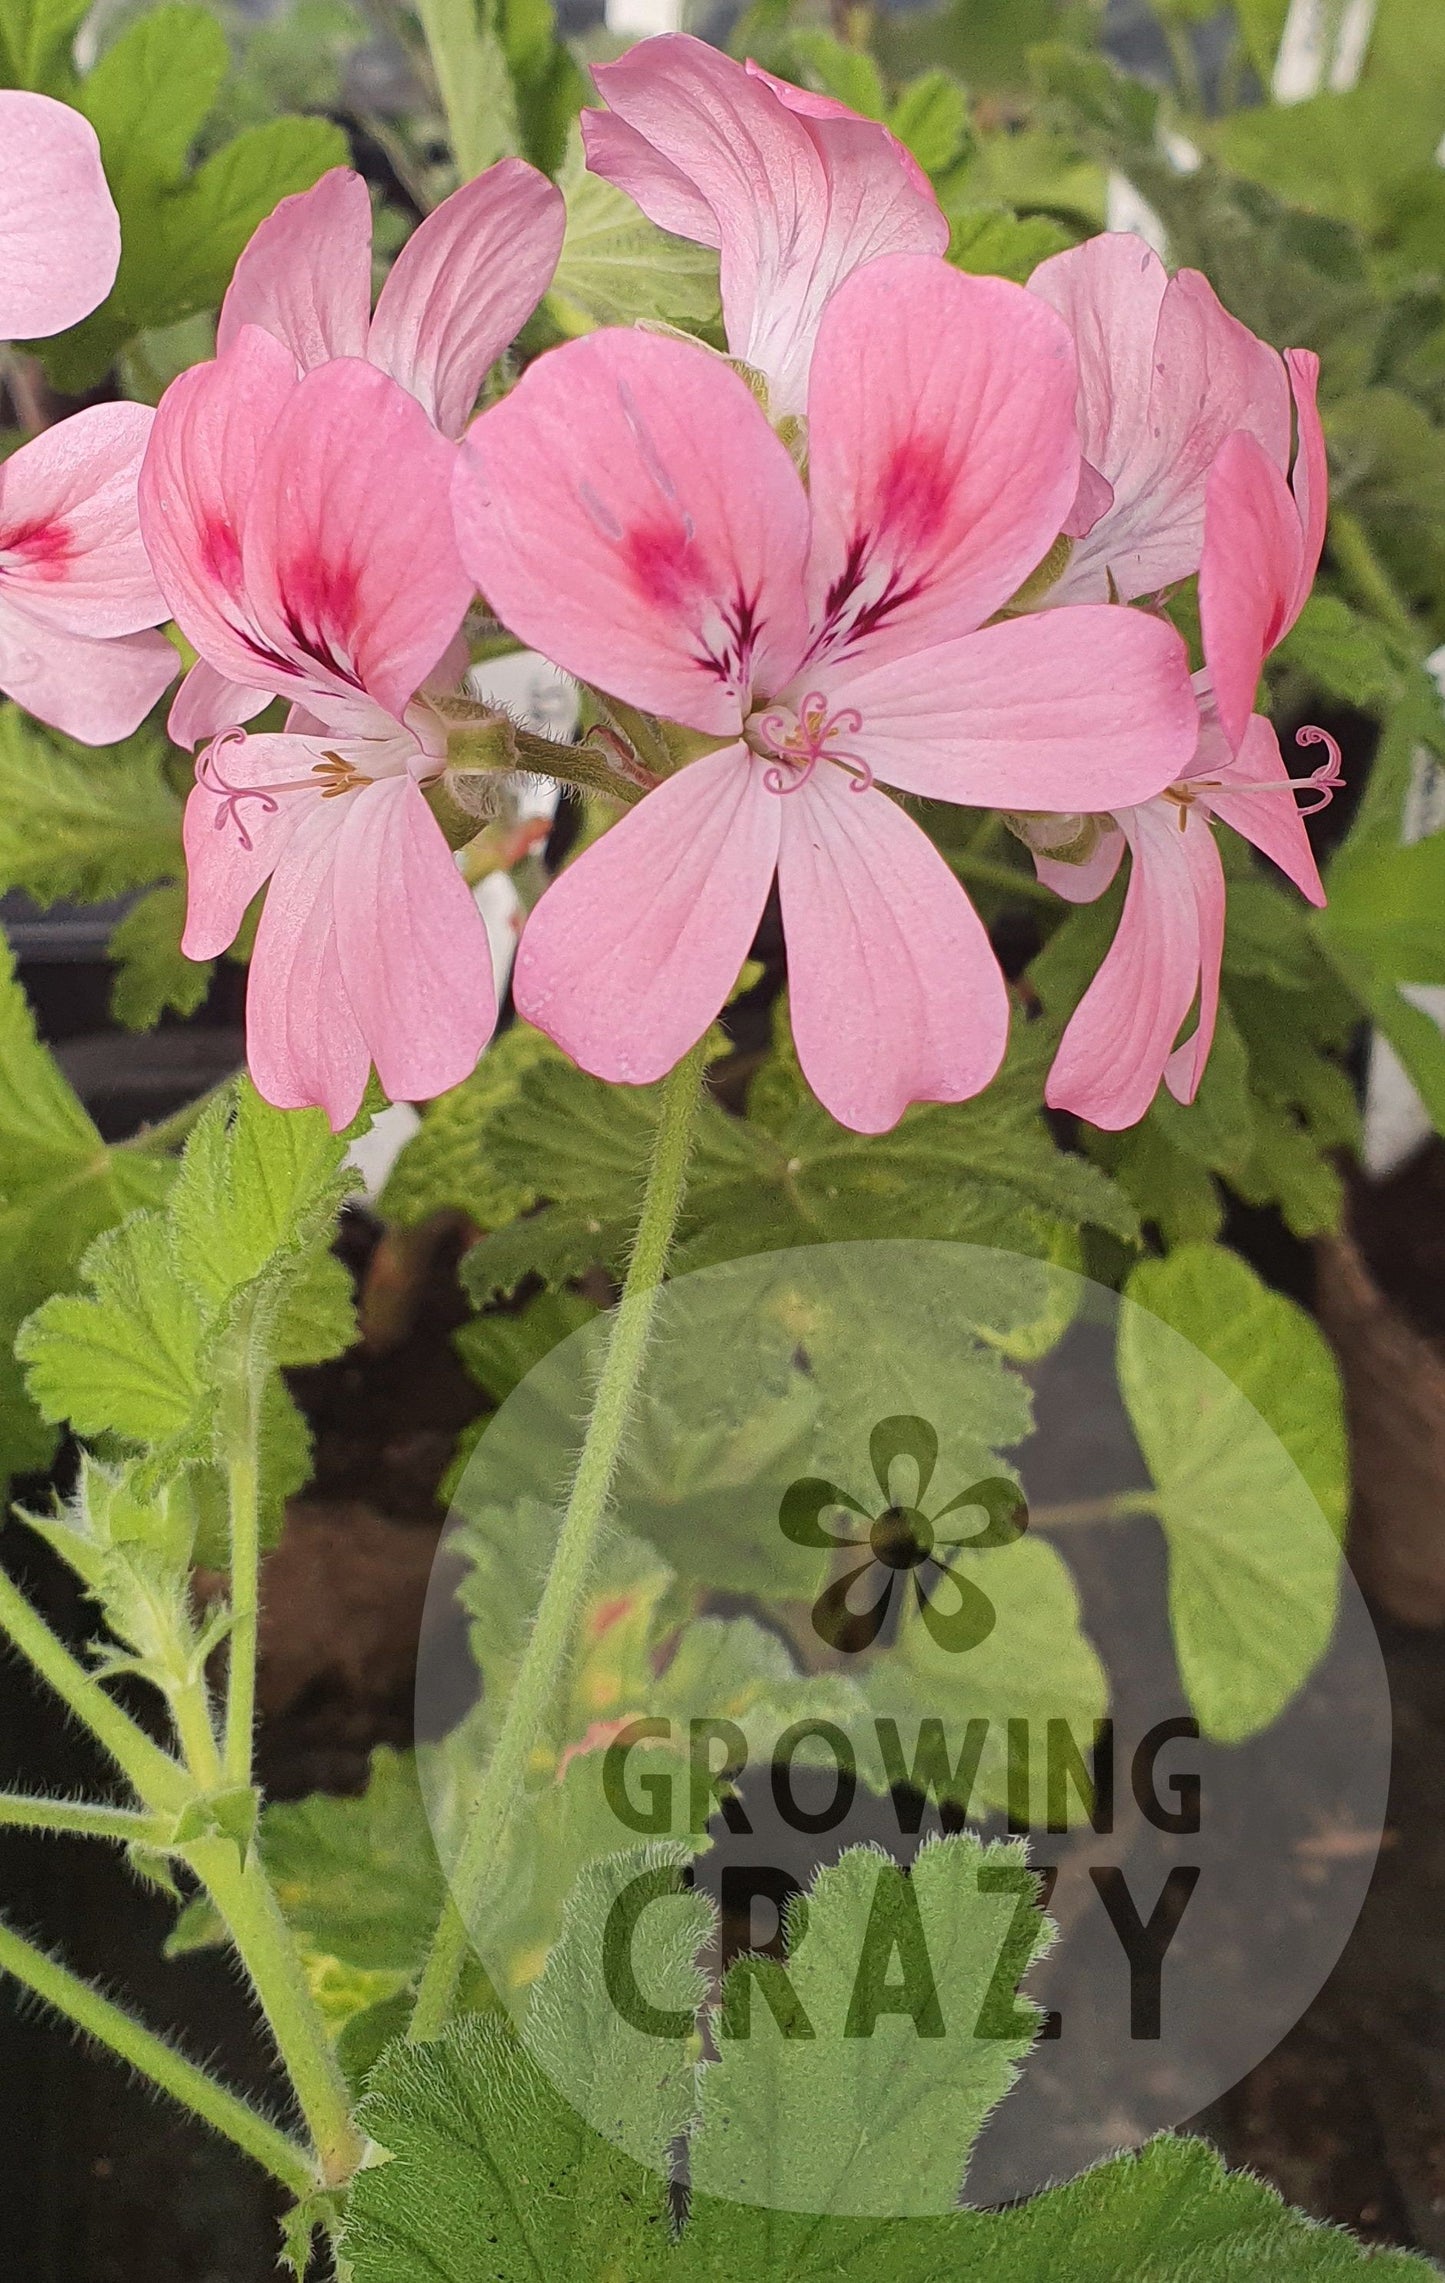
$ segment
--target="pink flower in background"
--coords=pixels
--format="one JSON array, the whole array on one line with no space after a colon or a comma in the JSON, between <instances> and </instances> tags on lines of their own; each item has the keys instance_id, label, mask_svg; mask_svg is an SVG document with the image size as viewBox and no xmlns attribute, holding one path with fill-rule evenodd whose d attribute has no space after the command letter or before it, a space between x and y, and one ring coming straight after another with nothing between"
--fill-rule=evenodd
<instances>
[{"instance_id":1,"label":"pink flower in background","mask_svg":"<svg viewBox=\"0 0 1445 2283\"><path fill-rule=\"evenodd\" d=\"M722 302L729 350L767 378L772 416L804 410L813 345L827 299L850 273L881 256L907 252L944 253L950 231L923 170L885 127L725 57L693 37L671 33L644 41L593 75L609 109L582 112L588 167L626 191L660 228L720 250Z\"/></svg>"},{"instance_id":2,"label":"pink flower in background","mask_svg":"<svg viewBox=\"0 0 1445 2283\"><path fill-rule=\"evenodd\" d=\"M10 90L0 92L0 340L29 339L54 335L81 321L106 297L116 277L120 253L119 219L105 179L97 137L90 123L72 108L41 94Z\"/></svg>"},{"instance_id":3,"label":"pink flower in background","mask_svg":"<svg viewBox=\"0 0 1445 2283\"><path fill-rule=\"evenodd\" d=\"M179 670L176 650L154 627L168 614L141 541L136 508L136 481L154 415L139 405L109 404L85 409L26 443L0 466L0 689L39 718L86 743L106 743L131 734Z\"/></svg>"},{"instance_id":4,"label":"pink flower in background","mask_svg":"<svg viewBox=\"0 0 1445 2283\"><path fill-rule=\"evenodd\" d=\"M1218 451L1233 431L1247 432L1280 469L1287 465L1290 433L1289 390L1280 356L1224 310L1203 275L1186 269L1170 279L1156 254L1135 236L1112 232L1051 258L1034 271L1029 287L1059 313L1074 335L1079 361L1078 417L1083 464L1079 494L1063 527L1077 539L1067 569L1048 595L1049 604L1104 599L1111 592L1125 601L1155 593L1199 569L1204 530L1206 484Z\"/></svg>"},{"instance_id":5,"label":"pink flower in background","mask_svg":"<svg viewBox=\"0 0 1445 2283\"><path fill-rule=\"evenodd\" d=\"M1290 778L1272 724L1251 710L1264 657L1299 616L1319 563L1327 515L1327 468L1316 398L1318 359L1306 351L1287 354L1300 432L1292 489L1252 433L1226 438L1209 476L1200 589L1206 668L1195 680L1200 712L1199 744L1190 766L1161 798L1117 814L1087 863L1078 866L1036 855L1038 875L1071 901L1091 901L1109 885L1127 842L1133 862L1120 926L1109 952L1068 1024L1048 1082L1046 1100L1113 1131L1132 1125L1146 1112L1162 1077L1177 1099L1192 1102L1203 1074L1217 1017L1225 912L1225 880L1209 820L1216 815L1271 859L1315 906L1326 901L1295 795L1310 792L1312 808L1326 805L1339 781L1339 749L1323 730L1302 729L1298 741L1326 745L1329 757L1309 778ZM1173 1043L1198 994L1196 1029L1180 1047Z\"/></svg>"},{"instance_id":6,"label":"pink flower in background","mask_svg":"<svg viewBox=\"0 0 1445 2283\"><path fill-rule=\"evenodd\" d=\"M555 882L527 922L514 979L519 1008L595 1075L636 1084L660 1077L708 1027L738 976L776 876L788 944L793 1031L809 1083L836 1118L860 1131L886 1130L911 1100L962 1100L988 1083L1003 1056L1007 991L980 921L944 860L878 781L929 797L1005 807L1110 806L1156 793L1189 758L1196 722L1182 643L1162 621L1107 605L985 625L1047 549L1078 486L1074 356L1065 328L1040 301L1005 281L966 276L925 255L873 263L841 287L821 321L808 398L811 498L745 382L702 348L642 333L603 332L548 353L468 434L456 478L457 525L466 563L511 629L581 678L725 741L653 789Z\"/></svg>"},{"instance_id":7,"label":"pink flower in background","mask_svg":"<svg viewBox=\"0 0 1445 2283\"><path fill-rule=\"evenodd\" d=\"M260 1092L280 1108L321 1103L338 1129L357 1113L372 1061L389 1096L410 1101L441 1092L469 1074L496 1020L492 970L484 925L420 788L444 766L442 726L416 696L454 640L472 592L450 537L448 499L455 454L410 395L371 364L343 357L298 379L293 355L260 329L245 326L222 358L180 376L163 399L140 481L141 522L152 561L176 619L216 675L293 701L286 734L253 736L229 729L201 755L184 825L191 891L183 947L194 958L213 956L233 940L252 897L270 880L250 971L247 1009L248 1061Z\"/></svg>"},{"instance_id":8,"label":"pink flower in background","mask_svg":"<svg viewBox=\"0 0 1445 2283\"><path fill-rule=\"evenodd\" d=\"M413 395L446 438L461 436L487 372L519 332L549 286L562 244L566 210L555 186L525 162L510 157L463 186L421 223L398 255L372 312L372 210L366 183L351 169L333 169L309 191L283 199L253 235L238 263L218 320L218 352L225 353L246 325L257 325L286 347L303 373L338 358L367 359ZM271 690L232 683L203 661L186 679L168 723L173 741L188 747L251 718L269 701Z\"/></svg>"}]
</instances>

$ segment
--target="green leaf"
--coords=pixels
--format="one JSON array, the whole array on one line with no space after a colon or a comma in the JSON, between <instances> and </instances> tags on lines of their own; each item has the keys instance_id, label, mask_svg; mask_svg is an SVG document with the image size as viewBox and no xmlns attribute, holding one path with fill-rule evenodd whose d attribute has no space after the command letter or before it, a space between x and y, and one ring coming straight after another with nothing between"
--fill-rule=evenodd
<instances>
[{"instance_id":1,"label":"green leaf","mask_svg":"<svg viewBox=\"0 0 1445 2283\"><path fill-rule=\"evenodd\" d=\"M28 1395L13 1350L20 1323L40 1304L75 1281L80 1258L96 1236L141 1206L158 1204L170 1185L175 1167L163 1158L107 1147L50 1055L40 1045L6 945L0 937L0 1477L47 1466L57 1440Z\"/></svg>"},{"instance_id":2,"label":"green leaf","mask_svg":"<svg viewBox=\"0 0 1445 2283\"><path fill-rule=\"evenodd\" d=\"M491 1313L472 1320L454 1335L454 1344L469 1372L495 1404L500 1405L534 1366L557 1345L598 1313L595 1303L569 1292L542 1292L522 1313Z\"/></svg>"},{"instance_id":3,"label":"green leaf","mask_svg":"<svg viewBox=\"0 0 1445 2283\"><path fill-rule=\"evenodd\" d=\"M153 1029L168 1009L186 1017L196 1012L205 1001L211 985L213 962L188 960L179 947L186 911L186 887L177 881L156 889L138 901L113 930L106 950L119 967L113 983L111 1005L116 1019L131 1030Z\"/></svg>"},{"instance_id":4,"label":"green leaf","mask_svg":"<svg viewBox=\"0 0 1445 2283\"><path fill-rule=\"evenodd\" d=\"M1195 1245L1138 1266L1128 1281L1117 1363L1126 1404L1155 1488L1169 1552L1171 1618L1185 1687L1206 1734L1236 1742L1268 1726L1300 1688L1324 1652L1333 1631L1348 1480L1342 1395L1333 1360L1313 1321L1292 1302L1268 1289L1239 1257L1215 1245ZM1201 1356L1217 1367L1218 1377L1201 1372Z\"/></svg>"},{"instance_id":5,"label":"green leaf","mask_svg":"<svg viewBox=\"0 0 1445 2283\"><path fill-rule=\"evenodd\" d=\"M952 232L947 258L957 267L970 273L998 275L1024 284L1041 261L1075 243L1073 235L1044 215L1020 219L1004 209L970 205L950 209Z\"/></svg>"},{"instance_id":6,"label":"green leaf","mask_svg":"<svg viewBox=\"0 0 1445 2283\"><path fill-rule=\"evenodd\" d=\"M167 780L165 744L144 731L120 745L99 750L83 747L37 725L10 703L0 706L0 893L18 887L44 906L62 898L85 902L101 901L182 873L181 821L183 802Z\"/></svg>"},{"instance_id":7,"label":"green leaf","mask_svg":"<svg viewBox=\"0 0 1445 2283\"><path fill-rule=\"evenodd\" d=\"M908 147L925 171L934 176L943 175L961 159L969 143L968 106L963 87L944 70L931 70L909 81L901 90L887 120L892 132Z\"/></svg>"},{"instance_id":8,"label":"green leaf","mask_svg":"<svg viewBox=\"0 0 1445 2283\"><path fill-rule=\"evenodd\" d=\"M500 158L519 151L521 135L513 83L491 0L416 0L436 76L458 172L466 182Z\"/></svg>"},{"instance_id":9,"label":"green leaf","mask_svg":"<svg viewBox=\"0 0 1445 2283\"><path fill-rule=\"evenodd\" d=\"M88 11L86 0L4 0L0 8L0 83L7 87L28 89L64 97L71 92L74 76L69 54L74 35Z\"/></svg>"},{"instance_id":10,"label":"green leaf","mask_svg":"<svg viewBox=\"0 0 1445 2283\"><path fill-rule=\"evenodd\" d=\"M987 2116L1011 2084L1042 2018L1030 2003L1019 2006L1011 2033L984 2021L996 1975L1010 1992L1044 1943L1044 1921L1033 1910L1019 1927L1015 1912L1028 1881L1026 1851L1018 1844L989 1848L962 1834L926 1843L906 1873L874 1849L854 1848L816 1876L803 1908L789 1909L785 1965L733 1963L714 2024L720 2059L702 2074L701 2124L691 2150L693 2192L811 2213L890 2210L905 2198L915 2212L947 2211L955 2201L969 2152ZM741 1986L754 1981L780 1989L783 1975L813 2036L783 2035L762 1987L752 1989L747 2031L741 2030ZM1015 1874L1013 1885L989 1885L1002 1870Z\"/></svg>"},{"instance_id":11,"label":"green leaf","mask_svg":"<svg viewBox=\"0 0 1445 2283\"><path fill-rule=\"evenodd\" d=\"M516 1097L524 1074L535 1064L558 1057L558 1050L539 1032L518 1021L494 1039L470 1079L423 1107L421 1129L399 1154L377 1206L383 1217L406 1227L417 1226L438 1212L464 1212L481 1230L500 1227L536 1202L536 1187L528 1181L505 1178L486 1160L485 1139L497 1114Z\"/></svg>"},{"instance_id":12,"label":"green leaf","mask_svg":"<svg viewBox=\"0 0 1445 2283\"><path fill-rule=\"evenodd\" d=\"M1419 984L1445 982L1445 834L1443 830L1409 846L1382 847L1359 855L1331 883L1330 901L1314 922L1319 935L1348 960L1366 964L1379 982Z\"/></svg>"},{"instance_id":13,"label":"green leaf","mask_svg":"<svg viewBox=\"0 0 1445 2283\"><path fill-rule=\"evenodd\" d=\"M581 335L598 327L650 320L702 334L717 325L720 309L716 252L665 233L648 221L625 194L587 169L579 131L574 126L557 180L566 200L567 218L563 249L545 305L556 325L567 335Z\"/></svg>"},{"instance_id":14,"label":"green leaf","mask_svg":"<svg viewBox=\"0 0 1445 2283\"><path fill-rule=\"evenodd\" d=\"M346 163L346 141L338 128L321 119L281 118L247 131L188 172L188 155L216 101L230 61L225 36L208 9L169 4L152 10L126 27L76 93L76 103L97 129L109 184L122 220L122 257L115 287L99 308L70 331L35 346L55 387L76 394L95 386L130 339L219 303L238 256L255 227L284 195L310 187L329 166Z\"/></svg>"},{"instance_id":15,"label":"green leaf","mask_svg":"<svg viewBox=\"0 0 1445 2283\"><path fill-rule=\"evenodd\" d=\"M882 121L888 114L888 101L879 67L863 47L847 45L819 27L804 26L791 31L789 45L820 92L842 102L864 117Z\"/></svg>"},{"instance_id":16,"label":"green leaf","mask_svg":"<svg viewBox=\"0 0 1445 2283\"><path fill-rule=\"evenodd\" d=\"M1298 620L1273 653L1273 665L1297 669L1328 698L1364 709L1384 708L1398 696L1402 677L1394 648L1377 623L1356 611L1338 595L1318 591L1308 599Z\"/></svg>"}]
</instances>

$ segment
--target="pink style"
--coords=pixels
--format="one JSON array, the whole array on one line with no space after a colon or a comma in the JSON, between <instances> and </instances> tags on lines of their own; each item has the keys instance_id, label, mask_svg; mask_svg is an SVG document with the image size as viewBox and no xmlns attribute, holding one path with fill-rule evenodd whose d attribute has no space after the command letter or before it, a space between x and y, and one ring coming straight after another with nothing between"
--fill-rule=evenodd
<instances>
[{"instance_id":1,"label":"pink style","mask_svg":"<svg viewBox=\"0 0 1445 2283\"><path fill-rule=\"evenodd\" d=\"M25 444L0 467L0 689L38 718L86 743L107 743L132 733L179 670L175 650L154 628L167 613L142 548L135 512L135 484L153 415L141 406L115 404L88 408ZM119 224L92 126L75 111L38 93L0 91L0 339L50 336L79 322L104 299L115 279L120 253Z\"/></svg>"},{"instance_id":2,"label":"pink style","mask_svg":"<svg viewBox=\"0 0 1445 2283\"><path fill-rule=\"evenodd\" d=\"M183 948L193 958L213 956L233 940L251 899L269 881L247 988L247 1055L258 1090L279 1108L321 1104L339 1129L357 1113L372 1062L391 1099L426 1099L468 1076L496 1021L491 961L483 922L420 788L444 767L445 735L419 692L439 667L459 628L472 591L449 538L449 491L455 455L415 398L370 362L340 357L298 378L294 354L259 327L245 326L219 360L184 373L163 398L140 481L140 513L147 546L173 615L217 678L291 700L286 733L250 736L232 727L202 753L184 821L190 896Z\"/></svg>"},{"instance_id":3,"label":"pink style","mask_svg":"<svg viewBox=\"0 0 1445 2283\"><path fill-rule=\"evenodd\" d=\"M982 925L948 865L883 784L923 797L1002 807L1108 807L1157 794L1189 759L1198 726L1182 642L1162 621L1106 604L990 623L1049 550L1078 489L1077 368L1067 328L1038 298L1002 280L964 276L928 255L872 261L837 290L819 324L808 393L809 489L744 381L708 350L642 333L604 332L549 353L468 433L456 478L458 534L466 564L511 629L582 679L718 739L717 748L658 784L552 885L526 926L515 974L518 1007L590 1072L633 1084L659 1078L707 1029L737 977L776 877L788 944L793 1031L807 1079L834 1117L861 1132L886 1131L912 1100L963 1100L990 1082L1007 1042L1008 994Z\"/></svg>"},{"instance_id":4,"label":"pink style","mask_svg":"<svg viewBox=\"0 0 1445 2283\"><path fill-rule=\"evenodd\" d=\"M420 224L399 253L372 312L372 210L363 178L346 168L330 171L309 191L284 199L254 234L237 265L218 322L218 354L232 347L246 325L258 326L287 349L301 374L338 358L365 359L409 391L445 438L460 438L489 368L521 330L552 280L566 224L563 200L553 184L521 160L507 158L458 190ZM174 742L192 748L219 731L248 720L269 701L270 689L229 684L205 660L189 674L172 710L169 727Z\"/></svg>"},{"instance_id":5,"label":"pink style","mask_svg":"<svg viewBox=\"0 0 1445 2283\"><path fill-rule=\"evenodd\" d=\"M1291 779L1270 722L1251 710L1265 656L1296 620L1312 585L1323 544L1327 506L1326 452L1316 402L1318 359L1295 350L1286 359L1299 429L1292 484L1285 481L1286 438L1277 463L1253 432L1237 431L1222 443L1208 477L1199 593L1206 668L1196 679L1200 734L1192 762L1160 799L1117 813L1088 864L1073 865L1035 856L1039 876L1072 901L1091 901L1110 883L1127 843L1133 864L1115 941L1066 1028L1047 1086L1047 1101L1115 1131L1143 1117L1162 1079L1180 1101L1192 1101L1204 1072L1217 1016L1226 904L1225 879L1209 819L1218 817L1273 861L1313 904L1326 901L1295 795L1308 794L1311 808L1327 804L1339 779L1339 751L1324 731L1300 731L1300 742L1324 743L1329 757L1310 777ZM1173 1043L1197 996L1197 1024L1184 1044Z\"/></svg>"},{"instance_id":6,"label":"pink style","mask_svg":"<svg viewBox=\"0 0 1445 2283\"><path fill-rule=\"evenodd\" d=\"M884 126L722 55L690 35L668 34L644 41L593 75L608 108L581 113L588 167L627 192L660 228L719 250L721 294L729 351L765 377L773 418L806 409L810 361L826 301L848 275L866 263L897 252L944 253L950 232L926 174Z\"/></svg>"}]
</instances>

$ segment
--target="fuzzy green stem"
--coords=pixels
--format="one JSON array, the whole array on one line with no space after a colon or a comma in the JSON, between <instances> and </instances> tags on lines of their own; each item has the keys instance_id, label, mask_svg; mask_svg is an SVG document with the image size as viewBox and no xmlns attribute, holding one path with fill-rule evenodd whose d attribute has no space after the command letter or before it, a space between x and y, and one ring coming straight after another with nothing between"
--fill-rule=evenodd
<instances>
[{"instance_id":1,"label":"fuzzy green stem","mask_svg":"<svg viewBox=\"0 0 1445 2283\"><path fill-rule=\"evenodd\" d=\"M664 1083L658 1127L637 1233L561 1529L533 1629L508 1704L496 1745L479 1785L444 1909L422 1977L409 2035L418 2042L438 2036L449 2018L473 1923L498 1864L501 1844L569 1648L605 1518L685 1190L706 1048L700 1040Z\"/></svg>"},{"instance_id":2,"label":"fuzzy green stem","mask_svg":"<svg viewBox=\"0 0 1445 2283\"><path fill-rule=\"evenodd\" d=\"M331 2185L349 2179L361 2160L364 2145L351 2123L349 2094L295 1946L267 1876L254 1854L243 1860L230 1839L218 1838L194 1843L184 1852L221 1916L253 1986L317 2150L323 2181Z\"/></svg>"},{"instance_id":3,"label":"fuzzy green stem","mask_svg":"<svg viewBox=\"0 0 1445 2283\"><path fill-rule=\"evenodd\" d=\"M70 1654L6 1572L0 1566L0 1627L122 1770L146 1804L159 1812L178 1811L192 1795L194 1786L185 1769L151 1739L106 1692L100 1681Z\"/></svg>"},{"instance_id":4,"label":"fuzzy green stem","mask_svg":"<svg viewBox=\"0 0 1445 2283\"><path fill-rule=\"evenodd\" d=\"M227 1469L230 1527L230 1577L232 1620L228 1651L224 1754L224 1777L230 1784L243 1785L251 1781L259 1616L260 1527L256 1435L250 1386L244 1390L245 1416L231 1436Z\"/></svg>"},{"instance_id":5,"label":"fuzzy green stem","mask_svg":"<svg viewBox=\"0 0 1445 2283\"><path fill-rule=\"evenodd\" d=\"M306 2152L266 2118L110 2000L4 1924L0 1922L0 1968L170 2096L248 2154L299 2199L309 2194L317 2184Z\"/></svg>"},{"instance_id":6,"label":"fuzzy green stem","mask_svg":"<svg viewBox=\"0 0 1445 2283\"><path fill-rule=\"evenodd\" d=\"M1114 1494L1059 1505L1034 1507L1029 1512L1030 1529L1060 1527L1114 1521L1140 1514L1158 1515L1158 1499L1154 1492L1141 1490Z\"/></svg>"},{"instance_id":7,"label":"fuzzy green stem","mask_svg":"<svg viewBox=\"0 0 1445 2283\"><path fill-rule=\"evenodd\" d=\"M1332 512L1329 525L1329 552L1343 579L1361 605L1402 637L1413 653L1421 649L1421 629L1394 584L1359 519L1349 511L1337 508Z\"/></svg>"},{"instance_id":8,"label":"fuzzy green stem","mask_svg":"<svg viewBox=\"0 0 1445 2283\"><path fill-rule=\"evenodd\" d=\"M188 1765L200 1788L208 1792L221 1788L224 1780L204 1678L199 1678L183 1688L176 1689L170 1696L171 1712L179 1742Z\"/></svg>"},{"instance_id":9,"label":"fuzzy green stem","mask_svg":"<svg viewBox=\"0 0 1445 2283\"><path fill-rule=\"evenodd\" d=\"M169 1822L134 1811L104 1804L0 1792L0 1825L67 1835L86 1836L155 1848L166 1845L171 1827Z\"/></svg>"}]
</instances>

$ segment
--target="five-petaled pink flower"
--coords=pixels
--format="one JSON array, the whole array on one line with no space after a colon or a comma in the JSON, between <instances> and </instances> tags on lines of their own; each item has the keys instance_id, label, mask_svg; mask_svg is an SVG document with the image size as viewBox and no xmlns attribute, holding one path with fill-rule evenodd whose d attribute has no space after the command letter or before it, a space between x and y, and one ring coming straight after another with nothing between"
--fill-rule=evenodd
<instances>
[{"instance_id":1,"label":"five-petaled pink flower","mask_svg":"<svg viewBox=\"0 0 1445 2283\"><path fill-rule=\"evenodd\" d=\"M658 1078L708 1028L745 960L776 875L788 948L793 1029L808 1081L837 1119L863 1132L887 1129L911 1100L961 1100L988 1084L1006 1044L1007 992L981 922L941 855L878 781L927 797L1004 807L1109 807L1146 798L1174 778L1194 747L1195 713L1182 642L1162 620L1105 604L988 624L1050 547L1077 489L1076 366L1067 330L1041 300L1002 280L963 276L932 256L900 255L869 264L835 293L820 323L808 398L809 490L743 379L702 348L642 333L602 332L549 353L468 433L457 472L458 531L466 564L512 630L584 680L719 739L719 748L665 778L554 883L526 925L514 979L520 1010L597 1076L636 1083Z\"/></svg>"},{"instance_id":2,"label":"five-petaled pink flower","mask_svg":"<svg viewBox=\"0 0 1445 2283\"><path fill-rule=\"evenodd\" d=\"M885 127L779 80L750 64L742 67L693 37L669 33L643 42L593 75L610 108L582 112L588 166L627 192L656 225L719 250L722 304L729 350L766 378L773 418L805 409L813 345L828 296L858 267L890 253L946 251L950 231L926 176L908 151Z\"/></svg>"},{"instance_id":3,"label":"five-petaled pink flower","mask_svg":"<svg viewBox=\"0 0 1445 2283\"><path fill-rule=\"evenodd\" d=\"M1079 493L1064 527L1076 540L1066 569L1047 597L1049 604L1152 595L1198 571L1203 540L1206 482L1223 441L1235 432L1249 432L1281 468L1287 463L1290 431L1289 392L1279 355L1224 310L1204 276L1188 269L1169 277L1156 254L1133 235L1102 234L1041 264L1029 287L1059 313L1074 335L1079 361L1078 417L1083 458Z\"/></svg>"},{"instance_id":4,"label":"five-petaled pink flower","mask_svg":"<svg viewBox=\"0 0 1445 2283\"><path fill-rule=\"evenodd\" d=\"M269 878L247 990L248 1061L260 1092L281 1108L320 1103L338 1128L357 1113L372 1060L392 1099L425 1099L469 1075L496 1019L491 962L483 923L420 787L444 767L445 735L419 692L454 640L472 591L451 539L448 499L455 454L412 396L371 363L341 357L298 379L294 355L258 327L245 327L220 359L184 374L163 398L140 481L141 521L154 565L177 621L218 676L292 700L286 734L223 733L201 756L184 823L190 890L184 950L199 959L232 942L251 899Z\"/></svg>"},{"instance_id":5,"label":"five-petaled pink flower","mask_svg":"<svg viewBox=\"0 0 1445 2283\"><path fill-rule=\"evenodd\" d=\"M487 372L530 317L550 283L561 248L566 212L558 189L525 161L505 159L459 189L421 223L397 256L372 313L372 210L366 183L351 169L333 169L310 190L284 199L257 229L237 264L218 322L218 351L225 353L246 325L257 325L286 346L302 373L338 358L367 359L413 395L446 438L460 438ZM177 743L188 746L253 717L270 698L269 688L226 685L205 660L189 674L172 710L169 732Z\"/></svg>"},{"instance_id":6,"label":"five-petaled pink flower","mask_svg":"<svg viewBox=\"0 0 1445 2283\"><path fill-rule=\"evenodd\" d=\"M91 124L72 108L41 94L11 90L0 92L0 340L28 339L53 335L79 322L105 298L115 280L120 256L119 219L105 179L97 137Z\"/></svg>"},{"instance_id":7,"label":"five-petaled pink flower","mask_svg":"<svg viewBox=\"0 0 1445 2283\"><path fill-rule=\"evenodd\" d=\"M1329 758L1307 779L1290 778L1272 724L1251 710L1264 657L1296 620L1312 584L1324 539L1328 475L1316 399L1318 359L1306 351L1287 355L1300 432L1291 490L1269 452L1247 431L1226 438L1208 478L1200 589L1206 668L1196 679L1200 718L1198 746L1187 770L1158 799L1117 812L1082 865L1035 856L1040 876L1072 901L1091 901L1110 883L1127 843L1132 866L1121 920L1111 948L1066 1028L1047 1086L1047 1101L1114 1131L1143 1117L1162 1078L1178 1100L1192 1102L1203 1074L1217 1018L1226 900L1224 873L1209 821L1215 815L1265 853L1316 906L1326 900L1295 796L1308 791L1312 808L1326 804L1339 780L1339 750L1322 730L1301 730L1300 741L1326 744ZM1197 1025L1181 1046L1173 1043L1197 996Z\"/></svg>"}]
</instances>

